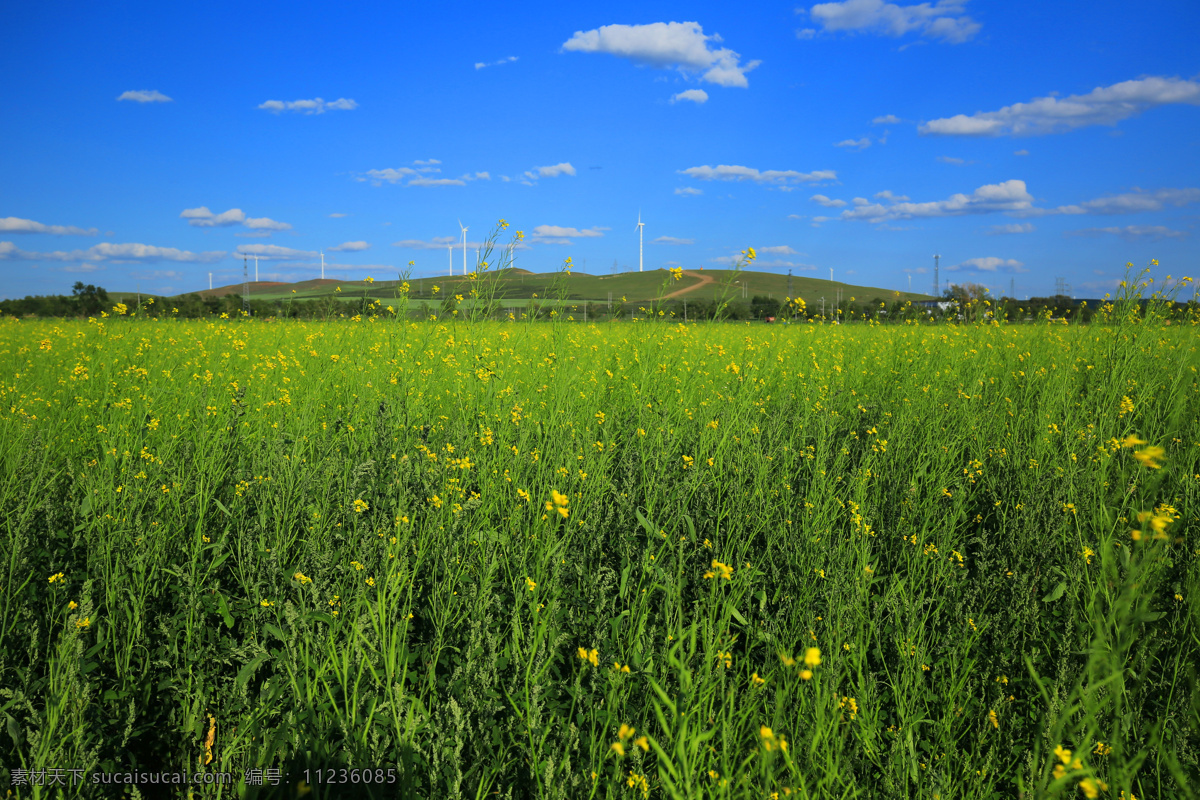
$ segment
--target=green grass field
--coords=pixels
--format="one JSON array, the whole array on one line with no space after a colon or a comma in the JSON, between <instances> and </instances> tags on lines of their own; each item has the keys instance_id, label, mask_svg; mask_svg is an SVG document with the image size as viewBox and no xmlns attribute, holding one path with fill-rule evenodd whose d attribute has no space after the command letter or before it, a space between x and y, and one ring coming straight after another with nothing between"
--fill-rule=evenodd
<instances>
[{"instance_id":1,"label":"green grass field","mask_svg":"<svg viewBox=\"0 0 1200 800\"><path fill-rule=\"evenodd\" d=\"M824 326L410 322L387 316L350 321L4 320L0 325L3 619L0 643L0 779L16 798L134 796L111 787L34 787L29 770L205 770L231 773L229 786L141 787L141 797L806 798L1196 797L1200 783L1200 638L1200 356L1196 323L1129 318L1118 304L1105 324ZM269 769L282 770L279 786L252 785Z\"/></svg>"}]
</instances>

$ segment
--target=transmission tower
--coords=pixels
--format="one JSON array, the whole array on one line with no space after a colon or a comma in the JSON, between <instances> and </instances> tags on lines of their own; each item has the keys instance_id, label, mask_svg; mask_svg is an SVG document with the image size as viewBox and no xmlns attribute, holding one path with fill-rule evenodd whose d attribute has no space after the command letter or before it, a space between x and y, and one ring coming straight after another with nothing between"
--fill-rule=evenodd
<instances>
[{"instance_id":1,"label":"transmission tower","mask_svg":"<svg viewBox=\"0 0 1200 800\"><path fill-rule=\"evenodd\" d=\"M792 269L789 269L788 278L788 297L791 299L793 290L792 281Z\"/></svg>"}]
</instances>

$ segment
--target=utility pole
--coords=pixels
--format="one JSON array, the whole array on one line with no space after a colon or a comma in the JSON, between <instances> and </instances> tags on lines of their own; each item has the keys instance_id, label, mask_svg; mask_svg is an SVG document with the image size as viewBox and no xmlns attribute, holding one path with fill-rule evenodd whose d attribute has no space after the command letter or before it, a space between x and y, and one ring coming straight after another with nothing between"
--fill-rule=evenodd
<instances>
[{"instance_id":1,"label":"utility pole","mask_svg":"<svg viewBox=\"0 0 1200 800\"><path fill-rule=\"evenodd\" d=\"M248 316L249 312L249 293L248 270L248 260L244 255L243 276L243 314Z\"/></svg>"},{"instance_id":2,"label":"utility pole","mask_svg":"<svg viewBox=\"0 0 1200 800\"><path fill-rule=\"evenodd\" d=\"M789 268L788 277L788 295L789 299L793 297L792 292L793 292L792 279L792 269Z\"/></svg>"},{"instance_id":3,"label":"utility pole","mask_svg":"<svg viewBox=\"0 0 1200 800\"><path fill-rule=\"evenodd\" d=\"M822 310L821 314L823 319L824 319L825 315L825 298L822 296L821 298Z\"/></svg>"},{"instance_id":4,"label":"utility pole","mask_svg":"<svg viewBox=\"0 0 1200 800\"><path fill-rule=\"evenodd\" d=\"M209 276L209 286L210 292L213 288L212 283L212 274L211 270L208 274Z\"/></svg>"}]
</instances>

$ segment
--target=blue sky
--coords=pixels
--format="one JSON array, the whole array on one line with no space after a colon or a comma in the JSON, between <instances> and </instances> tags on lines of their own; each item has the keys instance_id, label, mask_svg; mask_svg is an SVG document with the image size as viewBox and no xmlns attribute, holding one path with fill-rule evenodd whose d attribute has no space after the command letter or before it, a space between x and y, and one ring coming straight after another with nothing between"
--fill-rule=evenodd
<instances>
[{"instance_id":1,"label":"blue sky","mask_svg":"<svg viewBox=\"0 0 1200 800\"><path fill-rule=\"evenodd\" d=\"M1200 6L1192 0L1146 4L956 0L919 4L852 0L817 4L610 3L606 4L391 4L353 8L324 4L26 3L6 10L0 128L0 296L67 292L76 279L120 290L172 293L240 281L243 254L257 254L263 281L317 278L324 250L327 277L389 279L413 260L415 275L446 274L449 242L462 272L460 218L468 230L469 255L498 218L526 234L516 265L549 272L570 255L577 270L601 274L638 268L637 214L645 221L645 268L722 266L747 245L758 248L759 268L897 289L930 290L935 251L944 279L1043 296L1063 277L1077 296L1100 296L1120 280L1125 262L1161 261L1160 274L1196 274L1200 212Z\"/></svg>"}]
</instances>

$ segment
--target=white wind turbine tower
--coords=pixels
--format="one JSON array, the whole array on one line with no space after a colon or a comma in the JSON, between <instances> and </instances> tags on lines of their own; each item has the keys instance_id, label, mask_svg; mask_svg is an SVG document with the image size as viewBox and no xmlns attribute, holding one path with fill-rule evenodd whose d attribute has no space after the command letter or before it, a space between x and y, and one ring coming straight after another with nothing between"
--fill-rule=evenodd
<instances>
[{"instance_id":1,"label":"white wind turbine tower","mask_svg":"<svg viewBox=\"0 0 1200 800\"><path fill-rule=\"evenodd\" d=\"M452 244L447 246L448 251L449 269L449 276L453 277Z\"/></svg>"},{"instance_id":2,"label":"white wind turbine tower","mask_svg":"<svg viewBox=\"0 0 1200 800\"><path fill-rule=\"evenodd\" d=\"M640 209L639 211L638 222L635 227L639 233L639 272L643 272L643 234L644 224L641 220L640 215Z\"/></svg>"},{"instance_id":3,"label":"white wind turbine tower","mask_svg":"<svg viewBox=\"0 0 1200 800\"><path fill-rule=\"evenodd\" d=\"M461 229L462 235L463 261L464 277L467 273L467 240L466 236L468 228L462 225L461 220L457 220Z\"/></svg>"},{"instance_id":4,"label":"white wind turbine tower","mask_svg":"<svg viewBox=\"0 0 1200 800\"><path fill-rule=\"evenodd\" d=\"M321 279L324 280L325 276L325 265L324 260L323 251L321 251Z\"/></svg>"}]
</instances>

